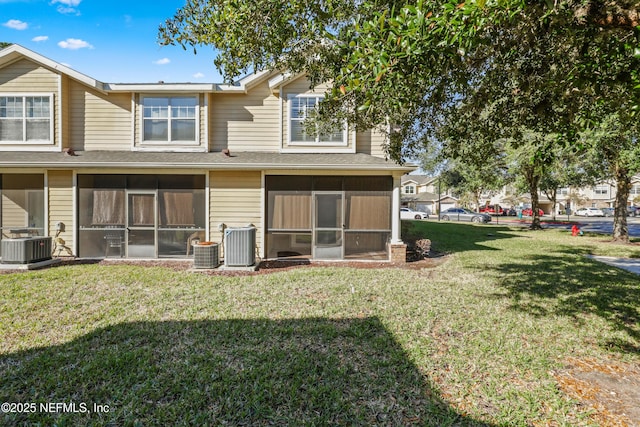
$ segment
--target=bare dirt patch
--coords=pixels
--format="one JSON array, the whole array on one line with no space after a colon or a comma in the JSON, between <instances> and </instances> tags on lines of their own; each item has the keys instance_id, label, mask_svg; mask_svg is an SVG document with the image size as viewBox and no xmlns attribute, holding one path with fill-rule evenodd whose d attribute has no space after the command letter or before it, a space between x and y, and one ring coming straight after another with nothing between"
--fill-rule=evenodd
<instances>
[{"instance_id":1,"label":"bare dirt patch","mask_svg":"<svg viewBox=\"0 0 640 427\"><path fill-rule=\"evenodd\" d=\"M613 360L579 359L567 359L565 368L553 373L559 385L560 389L571 397L579 400L594 411L593 418L603 427L640 427L640 366Z\"/></svg>"}]
</instances>

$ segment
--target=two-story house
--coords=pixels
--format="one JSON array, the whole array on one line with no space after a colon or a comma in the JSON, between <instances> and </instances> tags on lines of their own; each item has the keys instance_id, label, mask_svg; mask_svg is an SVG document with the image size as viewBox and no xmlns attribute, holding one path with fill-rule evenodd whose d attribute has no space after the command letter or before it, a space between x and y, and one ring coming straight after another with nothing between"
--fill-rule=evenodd
<instances>
[{"instance_id":1,"label":"two-story house","mask_svg":"<svg viewBox=\"0 0 640 427\"><path fill-rule=\"evenodd\" d=\"M402 205L407 206L413 209L433 214L458 205L459 199L452 195L450 189L441 187L438 177L433 177L425 175L411 174L406 174L401 179L401 189Z\"/></svg>"},{"instance_id":2,"label":"two-story house","mask_svg":"<svg viewBox=\"0 0 640 427\"><path fill-rule=\"evenodd\" d=\"M256 225L258 257L267 258L298 256L319 259L400 259L403 255L399 217L401 176L414 168L387 161L382 150L383 136L374 132L357 133L346 126L330 134L307 134L303 122L322 98L325 87L311 88L304 76L291 76L275 72L259 72L232 85L183 83L103 83L20 46L14 45L0 51L0 225L4 239L18 231L43 236L61 235L75 256L96 258L118 256L129 258L187 258L192 238L221 242L225 227ZM108 245L114 238L121 243L114 250Z\"/></svg>"}]
</instances>

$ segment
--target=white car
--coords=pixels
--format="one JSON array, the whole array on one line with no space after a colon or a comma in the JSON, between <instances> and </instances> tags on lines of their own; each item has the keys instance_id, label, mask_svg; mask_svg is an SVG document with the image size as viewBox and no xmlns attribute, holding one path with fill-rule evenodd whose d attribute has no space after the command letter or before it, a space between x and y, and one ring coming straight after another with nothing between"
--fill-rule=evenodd
<instances>
[{"instance_id":1,"label":"white car","mask_svg":"<svg viewBox=\"0 0 640 427\"><path fill-rule=\"evenodd\" d=\"M419 211L415 211L409 208L401 208L400 211L400 215L401 219L428 219L429 217L428 213L423 212Z\"/></svg>"},{"instance_id":2,"label":"white car","mask_svg":"<svg viewBox=\"0 0 640 427\"><path fill-rule=\"evenodd\" d=\"M586 208L581 208L575 211L575 215L577 216L598 217L603 217L605 216L604 212L600 209L598 208L588 207Z\"/></svg>"}]
</instances>

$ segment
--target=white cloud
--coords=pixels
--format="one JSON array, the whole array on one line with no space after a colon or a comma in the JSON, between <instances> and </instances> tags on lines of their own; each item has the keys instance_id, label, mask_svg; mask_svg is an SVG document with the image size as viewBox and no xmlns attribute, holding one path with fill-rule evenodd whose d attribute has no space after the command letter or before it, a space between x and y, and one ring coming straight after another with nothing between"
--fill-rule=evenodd
<instances>
[{"instance_id":1,"label":"white cloud","mask_svg":"<svg viewBox=\"0 0 640 427\"><path fill-rule=\"evenodd\" d=\"M33 38L32 39L33 42L39 42L46 41L50 38L47 36L37 36Z\"/></svg>"},{"instance_id":2,"label":"white cloud","mask_svg":"<svg viewBox=\"0 0 640 427\"><path fill-rule=\"evenodd\" d=\"M80 39L69 38L64 41L59 41L58 46L64 49L77 50L82 48L86 48L93 49L92 45L85 41Z\"/></svg>"},{"instance_id":3,"label":"white cloud","mask_svg":"<svg viewBox=\"0 0 640 427\"><path fill-rule=\"evenodd\" d=\"M203 73L199 72L196 73L192 76L197 79L203 78L206 76Z\"/></svg>"},{"instance_id":4,"label":"white cloud","mask_svg":"<svg viewBox=\"0 0 640 427\"><path fill-rule=\"evenodd\" d=\"M75 14L76 16L80 16L80 12L76 9L62 6L58 6L57 9L57 10L59 13L67 15L71 15Z\"/></svg>"},{"instance_id":5,"label":"white cloud","mask_svg":"<svg viewBox=\"0 0 640 427\"><path fill-rule=\"evenodd\" d=\"M13 29L18 30L25 30L28 28L28 24L25 22L19 20L13 19L11 19L4 23L3 26Z\"/></svg>"},{"instance_id":6,"label":"white cloud","mask_svg":"<svg viewBox=\"0 0 640 427\"><path fill-rule=\"evenodd\" d=\"M159 65L165 65L170 63L171 62L170 59L165 57L166 58L163 58L153 62L154 64Z\"/></svg>"},{"instance_id":7,"label":"white cloud","mask_svg":"<svg viewBox=\"0 0 640 427\"><path fill-rule=\"evenodd\" d=\"M52 0L51 4L55 4L59 3L67 6L68 7L76 7L80 4L82 0Z\"/></svg>"},{"instance_id":8,"label":"white cloud","mask_svg":"<svg viewBox=\"0 0 640 427\"><path fill-rule=\"evenodd\" d=\"M62 14L66 14L69 15L74 14L80 17L80 12L76 8L81 2L83 0L52 0L50 4L53 5L58 3L61 4L57 7L57 11Z\"/></svg>"}]
</instances>

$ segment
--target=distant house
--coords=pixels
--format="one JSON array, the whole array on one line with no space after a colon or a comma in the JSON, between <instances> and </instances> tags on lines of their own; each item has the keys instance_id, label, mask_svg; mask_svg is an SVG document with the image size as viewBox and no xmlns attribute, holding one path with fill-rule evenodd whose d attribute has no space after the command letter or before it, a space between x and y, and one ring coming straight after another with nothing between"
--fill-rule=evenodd
<instances>
[{"instance_id":1,"label":"distant house","mask_svg":"<svg viewBox=\"0 0 640 427\"><path fill-rule=\"evenodd\" d=\"M402 205L410 207L414 209L430 213L435 213L458 205L459 200L451 194L448 189L439 188L437 177L433 177L422 175L407 174L402 177Z\"/></svg>"},{"instance_id":2,"label":"distant house","mask_svg":"<svg viewBox=\"0 0 640 427\"><path fill-rule=\"evenodd\" d=\"M303 123L323 96L325 85L312 90L305 76L289 76L274 72L259 72L231 85L192 83L103 83L20 46L13 45L0 51L0 238L10 238L19 230L46 237L59 233L76 257L187 258L193 239L222 242L224 228L254 225L257 230L257 254L263 258L299 256L315 259L402 259L404 248L400 234L401 177L414 168L387 161L382 148L384 137L374 132L359 133L346 126L330 134L307 134Z\"/></svg>"},{"instance_id":3,"label":"distant house","mask_svg":"<svg viewBox=\"0 0 640 427\"><path fill-rule=\"evenodd\" d=\"M430 209L431 213L436 211L435 207L439 198L443 211L446 207L457 206L459 200L448 193L443 192L438 196L438 178L422 175L408 174L402 177L402 204L419 210ZM581 207L594 207L601 208L614 206L616 195L616 186L614 182L603 182L595 185L581 188L558 188L556 198L556 213L565 211L568 206L574 210ZM530 194L519 194L510 186L505 186L498 191L481 194L480 202L481 206L498 204L504 207L530 207L531 201ZM627 205L630 206L640 206L640 175L633 178ZM551 214L553 209L553 203L542 190L538 195L540 208L547 214Z\"/></svg>"}]
</instances>

